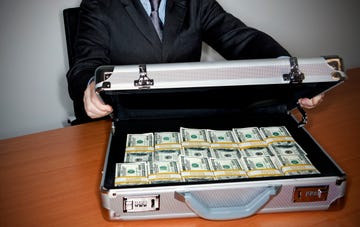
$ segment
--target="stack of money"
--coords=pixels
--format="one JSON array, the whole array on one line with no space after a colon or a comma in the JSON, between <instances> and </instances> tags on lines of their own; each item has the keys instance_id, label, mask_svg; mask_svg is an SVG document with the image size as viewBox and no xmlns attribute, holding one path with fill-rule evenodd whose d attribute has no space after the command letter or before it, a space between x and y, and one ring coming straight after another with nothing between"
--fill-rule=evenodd
<instances>
[{"instance_id":1,"label":"stack of money","mask_svg":"<svg viewBox=\"0 0 360 227\"><path fill-rule=\"evenodd\" d=\"M126 152L130 152L134 151L135 152L139 151L152 152L154 149L154 134L152 133L144 133L142 134L128 134L127 137L126 148Z\"/></svg>"},{"instance_id":2,"label":"stack of money","mask_svg":"<svg viewBox=\"0 0 360 227\"><path fill-rule=\"evenodd\" d=\"M293 137L291 135L285 126L274 126L270 127L261 127L260 130L265 137L265 140L267 144L269 144L278 141L284 142L285 141L294 141Z\"/></svg>"},{"instance_id":3,"label":"stack of money","mask_svg":"<svg viewBox=\"0 0 360 227\"><path fill-rule=\"evenodd\" d=\"M316 174L320 173L305 155L283 155L281 156L277 156L277 160L278 160L277 164L285 175L297 175L312 174Z\"/></svg>"},{"instance_id":4,"label":"stack of money","mask_svg":"<svg viewBox=\"0 0 360 227\"><path fill-rule=\"evenodd\" d=\"M213 158L220 159L239 159L241 158L241 154L239 149L237 148L214 148L216 149L212 149L213 153Z\"/></svg>"},{"instance_id":5,"label":"stack of money","mask_svg":"<svg viewBox=\"0 0 360 227\"><path fill-rule=\"evenodd\" d=\"M181 175L184 180L188 182L195 181L207 181L214 180L214 175L208 158L204 157L189 157L181 155L180 157Z\"/></svg>"},{"instance_id":6,"label":"stack of money","mask_svg":"<svg viewBox=\"0 0 360 227\"><path fill-rule=\"evenodd\" d=\"M153 155L154 155L152 151L132 151L128 151L124 153L126 154L125 155L124 160L126 163L145 162L149 162L153 161Z\"/></svg>"},{"instance_id":7,"label":"stack of money","mask_svg":"<svg viewBox=\"0 0 360 227\"><path fill-rule=\"evenodd\" d=\"M274 154L266 144L265 137L261 131L256 127L248 127L244 128L234 128L233 131L239 141L239 147L243 162L247 171L247 176L251 178L254 177L258 177L277 176L281 175L281 171L276 168L278 167L274 165L270 157L274 155Z\"/></svg>"},{"instance_id":8,"label":"stack of money","mask_svg":"<svg viewBox=\"0 0 360 227\"><path fill-rule=\"evenodd\" d=\"M217 159L211 158L213 159L210 159L212 166L215 179L220 180L227 179L246 178L247 174L243 165L241 162L241 159Z\"/></svg>"},{"instance_id":9,"label":"stack of money","mask_svg":"<svg viewBox=\"0 0 360 227\"><path fill-rule=\"evenodd\" d=\"M148 178L150 182L151 183L155 183L176 182L181 182L182 180L179 167L178 162L174 161L157 161L153 162L149 162L149 171Z\"/></svg>"},{"instance_id":10,"label":"stack of money","mask_svg":"<svg viewBox=\"0 0 360 227\"><path fill-rule=\"evenodd\" d=\"M196 157L211 158L213 156L211 148L207 147L185 147L181 150L182 152L180 153L184 156L189 157Z\"/></svg>"},{"instance_id":11,"label":"stack of money","mask_svg":"<svg viewBox=\"0 0 360 227\"><path fill-rule=\"evenodd\" d=\"M209 147L210 145L210 141L208 137L207 130L205 129L198 129L181 127L180 130L181 143L182 147Z\"/></svg>"},{"instance_id":12,"label":"stack of money","mask_svg":"<svg viewBox=\"0 0 360 227\"><path fill-rule=\"evenodd\" d=\"M276 157L272 159L274 162L283 173L285 175L294 175L315 174L320 173L307 157L307 154L302 148L295 140L286 128L285 126L281 126L277 127L262 127L261 130L264 134L266 136L266 140L270 149L274 152Z\"/></svg>"},{"instance_id":13,"label":"stack of money","mask_svg":"<svg viewBox=\"0 0 360 227\"><path fill-rule=\"evenodd\" d=\"M216 149L223 148L237 148L239 142L234 134L231 130L214 130L208 129L207 132L210 142L211 149L212 148Z\"/></svg>"},{"instance_id":14,"label":"stack of money","mask_svg":"<svg viewBox=\"0 0 360 227\"><path fill-rule=\"evenodd\" d=\"M179 132L156 132L154 133L155 145L155 150L170 149L180 149L181 147L180 140L180 136Z\"/></svg>"},{"instance_id":15,"label":"stack of money","mask_svg":"<svg viewBox=\"0 0 360 227\"><path fill-rule=\"evenodd\" d=\"M218 179L228 179L241 178L245 178L247 177L246 172L244 166L242 162L240 150L237 148L215 148L217 149L213 149L213 157L211 160L211 162L215 178Z\"/></svg>"},{"instance_id":16,"label":"stack of money","mask_svg":"<svg viewBox=\"0 0 360 227\"><path fill-rule=\"evenodd\" d=\"M179 132L155 132L154 135L154 140L155 138L154 145L154 161L172 162L173 161L178 162L179 160L178 158L181 152L180 136Z\"/></svg>"},{"instance_id":17,"label":"stack of money","mask_svg":"<svg viewBox=\"0 0 360 227\"><path fill-rule=\"evenodd\" d=\"M250 147L245 149L241 149L241 153L243 157L261 157L270 156L274 156L273 152L271 151L269 147L265 146L256 146L254 147Z\"/></svg>"},{"instance_id":18,"label":"stack of money","mask_svg":"<svg viewBox=\"0 0 360 227\"><path fill-rule=\"evenodd\" d=\"M115 168L115 186L125 185L144 184L148 184L147 163L143 162L139 162L137 163L117 163Z\"/></svg>"},{"instance_id":19,"label":"stack of money","mask_svg":"<svg viewBox=\"0 0 360 227\"><path fill-rule=\"evenodd\" d=\"M151 161L153 160L154 142L154 137L153 133L145 133L143 134L128 134L127 137L126 147L124 161L129 163L140 162L144 162Z\"/></svg>"},{"instance_id":20,"label":"stack of money","mask_svg":"<svg viewBox=\"0 0 360 227\"><path fill-rule=\"evenodd\" d=\"M244 128L235 128L232 130L236 136L239 142L239 148L244 149L251 147L262 147L267 146L266 142L264 140L264 135L262 135L261 131L256 127L248 127Z\"/></svg>"},{"instance_id":21,"label":"stack of money","mask_svg":"<svg viewBox=\"0 0 360 227\"><path fill-rule=\"evenodd\" d=\"M306 155L306 152L301 148L299 144L294 141L285 141L283 142L274 142L269 144L269 148L273 150L273 151L277 156L288 155Z\"/></svg>"},{"instance_id":22,"label":"stack of money","mask_svg":"<svg viewBox=\"0 0 360 227\"><path fill-rule=\"evenodd\" d=\"M181 150L179 149L159 149L154 151L154 161L169 161L167 162L173 161L178 162L179 160L179 155L181 154Z\"/></svg>"},{"instance_id":23,"label":"stack of money","mask_svg":"<svg viewBox=\"0 0 360 227\"><path fill-rule=\"evenodd\" d=\"M248 177L252 178L253 177L263 177L278 176L282 176L283 174L277 167L270 156L264 156L262 157L245 157L243 158L245 165L247 169L247 173Z\"/></svg>"},{"instance_id":24,"label":"stack of money","mask_svg":"<svg viewBox=\"0 0 360 227\"><path fill-rule=\"evenodd\" d=\"M179 132L161 132L137 134L128 134L127 138L124 163L116 163L115 185L150 183L207 181L228 179L262 177L271 177L287 175L312 174L320 173L308 159L307 154L291 135L285 126L272 126L270 127L257 127L235 128L227 130L198 129L181 127Z\"/></svg>"}]
</instances>

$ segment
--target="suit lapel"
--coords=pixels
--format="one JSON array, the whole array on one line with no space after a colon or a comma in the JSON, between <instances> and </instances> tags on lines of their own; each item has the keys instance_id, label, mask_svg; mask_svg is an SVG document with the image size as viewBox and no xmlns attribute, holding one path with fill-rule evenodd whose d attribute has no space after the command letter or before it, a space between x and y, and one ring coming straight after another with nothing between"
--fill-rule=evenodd
<instances>
[{"instance_id":1,"label":"suit lapel","mask_svg":"<svg viewBox=\"0 0 360 227\"><path fill-rule=\"evenodd\" d=\"M175 40L178 35L178 34L183 23L186 12L187 11L186 0L167 0L165 19L165 23L163 35L163 60L166 62L171 52L176 50L170 50L173 45L173 40Z\"/></svg>"},{"instance_id":2,"label":"suit lapel","mask_svg":"<svg viewBox=\"0 0 360 227\"><path fill-rule=\"evenodd\" d=\"M147 15L145 10L139 0L121 0L122 3L129 16L137 27L140 33L151 43L158 48L161 48L161 42L156 32L150 19Z\"/></svg>"}]
</instances>

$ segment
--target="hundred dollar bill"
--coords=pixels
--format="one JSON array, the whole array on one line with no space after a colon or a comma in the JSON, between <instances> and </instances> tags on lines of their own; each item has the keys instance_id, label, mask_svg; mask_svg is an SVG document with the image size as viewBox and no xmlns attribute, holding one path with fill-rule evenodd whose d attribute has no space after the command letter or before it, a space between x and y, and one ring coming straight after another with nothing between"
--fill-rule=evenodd
<instances>
[{"instance_id":1,"label":"hundred dollar bill","mask_svg":"<svg viewBox=\"0 0 360 227\"><path fill-rule=\"evenodd\" d=\"M219 180L223 179L246 178L247 176L246 172L240 163L240 159L212 159L214 158L210 159L212 166L215 178Z\"/></svg>"},{"instance_id":2,"label":"hundred dollar bill","mask_svg":"<svg viewBox=\"0 0 360 227\"><path fill-rule=\"evenodd\" d=\"M180 135L182 146L192 146L190 147L198 146L202 146L202 147L211 145L210 144L210 142L208 138L207 133L205 129L199 129L187 128L181 127L180 130Z\"/></svg>"},{"instance_id":3,"label":"hundred dollar bill","mask_svg":"<svg viewBox=\"0 0 360 227\"><path fill-rule=\"evenodd\" d=\"M285 155L283 156L277 156L277 160L278 160L276 164L281 168L282 172L286 175L310 174L316 174L320 173L307 157L303 155Z\"/></svg>"},{"instance_id":4,"label":"hundred dollar bill","mask_svg":"<svg viewBox=\"0 0 360 227\"><path fill-rule=\"evenodd\" d=\"M237 146L241 149L245 149L251 147L256 147L265 146L267 145L265 141L263 140L265 137L257 127L249 127L245 128L234 128L233 131L237 138L240 142Z\"/></svg>"},{"instance_id":5,"label":"hundred dollar bill","mask_svg":"<svg viewBox=\"0 0 360 227\"><path fill-rule=\"evenodd\" d=\"M126 151L145 150L154 150L154 137L153 133L144 133L142 134L128 134L127 136L126 147Z\"/></svg>"},{"instance_id":6,"label":"hundred dollar bill","mask_svg":"<svg viewBox=\"0 0 360 227\"><path fill-rule=\"evenodd\" d=\"M203 157L210 158L212 157L212 153L210 148L208 147L186 147L181 149L181 154L188 157Z\"/></svg>"},{"instance_id":7,"label":"hundred dollar bill","mask_svg":"<svg viewBox=\"0 0 360 227\"><path fill-rule=\"evenodd\" d=\"M266 137L270 137L287 136L291 136L289 132L288 131L285 126L274 126L270 127L261 127L260 129Z\"/></svg>"},{"instance_id":8,"label":"hundred dollar bill","mask_svg":"<svg viewBox=\"0 0 360 227\"><path fill-rule=\"evenodd\" d=\"M264 137L260 131L257 127L247 127L245 128L234 128L233 131L239 141L240 142L259 141L265 140L264 139Z\"/></svg>"},{"instance_id":9,"label":"hundred dollar bill","mask_svg":"<svg viewBox=\"0 0 360 227\"><path fill-rule=\"evenodd\" d=\"M116 163L115 172L115 186L125 185L144 184L148 184L147 169L147 164L144 162L140 163Z\"/></svg>"},{"instance_id":10,"label":"hundred dollar bill","mask_svg":"<svg viewBox=\"0 0 360 227\"><path fill-rule=\"evenodd\" d=\"M138 151L136 152L125 152L125 155L124 162L128 163L141 162L153 161L153 152L144 152Z\"/></svg>"},{"instance_id":11,"label":"hundred dollar bill","mask_svg":"<svg viewBox=\"0 0 360 227\"><path fill-rule=\"evenodd\" d=\"M274 156L274 155L271 151L269 147L265 146L259 146L257 147L252 147L244 149L243 149L239 152L245 157L258 157L263 156L261 157L268 156Z\"/></svg>"},{"instance_id":12,"label":"hundred dollar bill","mask_svg":"<svg viewBox=\"0 0 360 227\"><path fill-rule=\"evenodd\" d=\"M253 177L262 177L277 176L281 176L282 172L278 169L276 167L272 160L270 156L266 156L264 157L243 157L243 160L245 165L247 169L247 173L248 177L252 178Z\"/></svg>"},{"instance_id":13,"label":"hundred dollar bill","mask_svg":"<svg viewBox=\"0 0 360 227\"><path fill-rule=\"evenodd\" d=\"M289 132L285 126L274 126L270 127L261 127L260 130L265 136L267 138L265 139L267 143L270 143L278 141L294 141L294 140Z\"/></svg>"},{"instance_id":14,"label":"hundred dollar bill","mask_svg":"<svg viewBox=\"0 0 360 227\"><path fill-rule=\"evenodd\" d=\"M210 166L209 160L208 158L188 157L181 155L180 158L181 175L185 181L201 181L214 180L214 176L212 170Z\"/></svg>"},{"instance_id":15,"label":"hundred dollar bill","mask_svg":"<svg viewBox=\"0 0 360 227\"><path fill-rule=\"evenodd\" d=\"M237 139L231 130L212 130L208 129L207 132L211 143L211 147L218 148L222 147L223 148L233 147L237 147L238 140Z\"/></svg>"},{"instance_id":16,"label":"hundred dollar bill","mask_svg":"<svg viewBox=\"0 0 360 227\"><path fill-rule=\"evenodd\" d=\"M213 149L213 157L219 159L240 159L241 157L240 150L236 148L217 148Z\"/></svg>"},{"instance_id":17,"label":"hundred dollar bill","mask_svg":"<svg viewBox=\"0 0 360 227\"><path fill-rule=\"evenodd\" d=\"M180 170L178 164L178 162L172 161L170 162L153 162L149 163L149 173L148 178L151 183L159 183L174 182L178 182L182 181L182 176L181 178Z\"/></svg>"},{"instance_id":18,"label":"hundred dollar bill","mask_svg":"<svg viewBox=\"0 0 360 227\"><path fill-rule=\"evenodd\" d=\"M180 136L179 132L156 132L154 133L155 145L155 149L174 148L179 148L181 147L180 140Z\"/></svg>"},{"instance_id":19,"label":"hundred dollar bill","mask_svg":"<svg viewBox=\"0 0 360 227\"><path fill-rule=\"evenodd\" d=\"M178 162L179 160L179 156L181 153L180 149L165 149L163 150L155 150L154 153L154 160L157 161L174 161Z\"/></svg>"},{"instance_id":20,"label":"hundred dollar bill","mask_svg":"<svg viewBox=\"0 0 360 227\"><path fill-rule=\"evenodd\" d=\"M301 147L298 143L291 141L285 141L283 142L278 142L270 143L269 146L274 152L277 155L283 156L284 155L306 155L306 153Z\"/></svg>"},{"instance_id":21,"label":"hundred dollar bill","mask_svg":"<svg viewBox=\"0 0 360 227\"><path fill-rule=\"evenodd\" d=\"M292 171L288 171L283 174L286 176L302 175L318 174L321 173L316 169L312 170L304 170Z\"/></svg>"}]
</instances>

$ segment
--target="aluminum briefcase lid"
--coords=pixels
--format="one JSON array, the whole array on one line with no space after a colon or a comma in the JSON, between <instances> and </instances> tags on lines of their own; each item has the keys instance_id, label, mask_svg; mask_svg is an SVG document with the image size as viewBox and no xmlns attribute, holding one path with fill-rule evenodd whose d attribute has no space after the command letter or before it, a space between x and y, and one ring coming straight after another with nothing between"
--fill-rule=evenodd
<instances>
[{"instance_id":1,"label":"aluminum briefcase lid","mask_svg":"<svg viewBox=\"0 0 360 227\"><path fill-rule=\"evenodd\" d=\"M345 80L345 75L341 58L336 57L302 58L286 58L224 61L213 62L171 63L139 65L109 66L100 66L95 73L96 90L106 102L113 106L115 119L123 119L143 117L152 117L156 114L160 117L185 114L189 112L202 114L209 111L228 110L245 111L261 108L268 108L272 106L275 110L287 111L296 107L297 100L301 97L311 97L324 92Z\"/></svg>"}]
</instances>

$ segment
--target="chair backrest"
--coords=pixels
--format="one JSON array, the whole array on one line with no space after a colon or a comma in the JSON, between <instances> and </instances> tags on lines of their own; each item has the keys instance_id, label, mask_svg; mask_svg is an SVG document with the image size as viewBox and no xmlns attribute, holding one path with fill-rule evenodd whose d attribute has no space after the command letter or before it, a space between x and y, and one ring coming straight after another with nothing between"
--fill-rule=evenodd
<instances>
[{"instance_id":1,"label":"chair backrest","mask_svg":"<svg viewBox=\"0 0 360 227\"><path fill-rule=\"evenodd\" d=\"M63 15L65 31L66 40L68 56L69 65L70 67L73 65L74 61L74 45L76 37L78 31L79 13L80 9L79 7L75 7L73 8L68 8L63 10Z\"/></svg>"},{"instance_id":2,"label":"chair backrest","mask_svg":"<svg viewBox=\"0 0 360 227\"><path fill-rule=\"evenodd\" d=\"M79 16L80 9L79 7L75 7L73 8L67 8L63 10L63 16L65 32L66 41L68 57L69 66L70 68L74 65L75 42L78 30ZM81 123L85 123L91 120L90 119L86 114L82 100L73 100L73 105L75 117L69 117L68 122L72 125L76 125Z\"/></svg>"},{"instance_id":3,"label":"chair backrest","mask_svg":"<svg viewBox=\"0 0 360 227\"><path fill-rule=\"evenodd\" d=\"M75 7L73 8L67 8L63 10L63 14L65 33L66 41L68 56L69 67L72 67L74 63L75 43L76 38L78 31L79 17L80 7ZM82 99L80 100L73 100L73 104L75 119L73 119L74 117L69 118L68 121L71 125L75 125L90 122L94 120L87 116ZM108 117L96 119L99 120L103 119Z\"/></svg>"}]
</instances>

